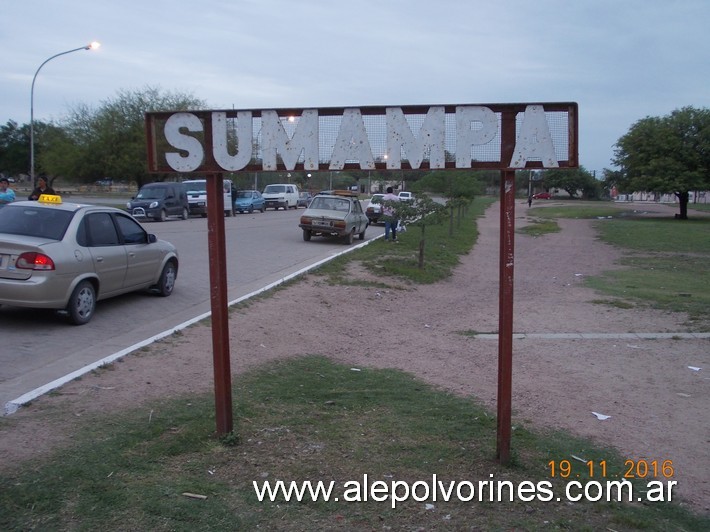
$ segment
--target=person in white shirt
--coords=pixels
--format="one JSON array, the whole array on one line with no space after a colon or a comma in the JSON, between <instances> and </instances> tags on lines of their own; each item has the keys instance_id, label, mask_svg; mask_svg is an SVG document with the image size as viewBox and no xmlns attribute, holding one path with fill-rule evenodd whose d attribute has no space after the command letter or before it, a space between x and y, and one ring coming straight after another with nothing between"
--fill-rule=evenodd
<instances>
[{"instance_id":1,"label":"person in white shirt","mask_svg":"<svg viewBox=\"0 0 710 532\"><path fill-rule=\"evenodd\" d=\"M393 193L393 189L391 186L386 188L386 194L383 196L381 201L383 206L382 212L385 223L385 232L384 241L390 241L390 231L392 235L392 242L397 242L397 229L398 221L395 209L392 204L386 202L399 202L400 198Z\"/></svg>"}]
</instances>

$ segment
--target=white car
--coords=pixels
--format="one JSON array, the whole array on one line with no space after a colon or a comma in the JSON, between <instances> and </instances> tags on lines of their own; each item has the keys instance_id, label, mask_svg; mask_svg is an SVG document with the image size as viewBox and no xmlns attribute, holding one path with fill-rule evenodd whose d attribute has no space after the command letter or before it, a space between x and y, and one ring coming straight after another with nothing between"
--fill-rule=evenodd
<instances>
[{"instance_id":1,"label":"white car","mask_svg":"<svg viewBox=\"0 0 710 532\"><path fill-rule=\"evenodd\" d=\"M382 215L382 206L381 202L384 194L378 193L373 195L371 199L370 199L365 211L368 219L371 224L377 223Z\"/></svg>"},{"instance_id":2,"label":"white car","mask_svg":"<svg viewBox=\"0 0 710 532\"><path fill-rule=\"evenodd\" d=\"M399 200L401 201L405 201L409 202L414 200L414 195L410 192L402 191L398 193Z\"/></svg>"}]
</instances>

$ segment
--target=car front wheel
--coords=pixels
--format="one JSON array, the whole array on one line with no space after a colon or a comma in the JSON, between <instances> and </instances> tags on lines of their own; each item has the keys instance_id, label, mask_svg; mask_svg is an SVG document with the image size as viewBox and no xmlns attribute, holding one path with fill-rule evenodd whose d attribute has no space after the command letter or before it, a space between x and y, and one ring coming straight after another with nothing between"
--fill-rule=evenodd
<instances>
[{"instance_id":1,"label":"car front wheel","mask_svg":"<svg viewBox=\"0 0 710 532\"><path fill-rule=\"evenodd\" d=\"M90 281L86 280L78 284L72 293L67 306L67 310L71 323L78 325L82 325L88 323L93 316L96 304L96 293L93 285Z\"/></svg>"},{"instance_id":2,"label":"car front wheel","mask_svg":"<svg viewBox=\"0 0 710 532\"><path fill-rule=\"evenodd\" d=\"M165 222L167 218L167 214L165 209L161 209L158 220L162 222Z\"/></svg>"},{"instance_id":3,"label":"car front wheel","mask_svg":"<svg viewBox=\"0 0 710 532\"><path fill-rule=\"evenodd\" d=\"M306 241L310 241L311 239L312 233L310 230L304 229L303 230L303 240Z\"/></svg>"},{"instance_id":4,"label":"car front wheel","mask_svg":"<svg viewBox=\"0 0 710 532\"><path fill-rule=\"evenodd\" d=\"M170 260L164 267L157 285L156 286L158 294L163 297L170 296L174 288L177 272L177 270L174 262Z\"/></svg>"}]
</instances>

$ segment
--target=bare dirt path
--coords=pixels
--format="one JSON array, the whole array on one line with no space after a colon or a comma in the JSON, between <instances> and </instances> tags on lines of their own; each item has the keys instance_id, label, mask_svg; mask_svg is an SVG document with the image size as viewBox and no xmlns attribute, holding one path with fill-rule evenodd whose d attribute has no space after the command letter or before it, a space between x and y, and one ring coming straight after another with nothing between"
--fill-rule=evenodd
<instances>
[{"instance_id":1,"label":"bare dirt path","mask_svg":"<svg viewBox=\"0 0 710 532\"><path fill-rule=\"evenodd\" d=\"M450 279L435 285L414 287L395 284L388 288L329 286L315 274L231 316L232 369L236 374L272 359L318 353L351 365L401 368L449 391L478 397L494 411L497 388L497 341L463 335L462 331L495 332L498 326L498 204L479 220L480 239ZM615 447L628 459L673 460L680 495L701 512L710 512L710 345L710 340L529 338L514 341L513 390L513 423L564 429ZM68 442L77 424L86 417L137 406L150 411L156 400L173 395L209 391L212 386L211 337L209 328L198 326L126 358L109 369L86 376L0 421L0 469ZM583 286L583 278L614 267L620 251L597 240L589 220L559 220L563 231L537 238L516 234L515 333L573 333L684 332L686 316L649 309L621 309L591 302L601 297ZM516 225L526 224L527 207L518 203ZM305 308L311 319L307 328L300 320ZM351 274L366 277L370 275L355 265ZM596 418L592 411L612 416L603 422ZM687 366L704 368L693 372Z\"/></svg>"}]
</instances>

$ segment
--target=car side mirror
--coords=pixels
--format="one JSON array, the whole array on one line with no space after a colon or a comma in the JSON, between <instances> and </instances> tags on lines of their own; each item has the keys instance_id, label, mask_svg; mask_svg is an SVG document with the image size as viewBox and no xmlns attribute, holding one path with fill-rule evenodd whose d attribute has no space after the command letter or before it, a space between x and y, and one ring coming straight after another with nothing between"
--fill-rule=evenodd
<instances>
[{"instance_id":1,"label":"car side mirror","mask_svg":"<svg viewBox=\"0 0 710 532\"><path fill-rule=\"evenodd\" d=\"M154 234L148 234L148 242L151 243L156 243L158 240L156 235Z\"/></svg>"}]
</instances>

